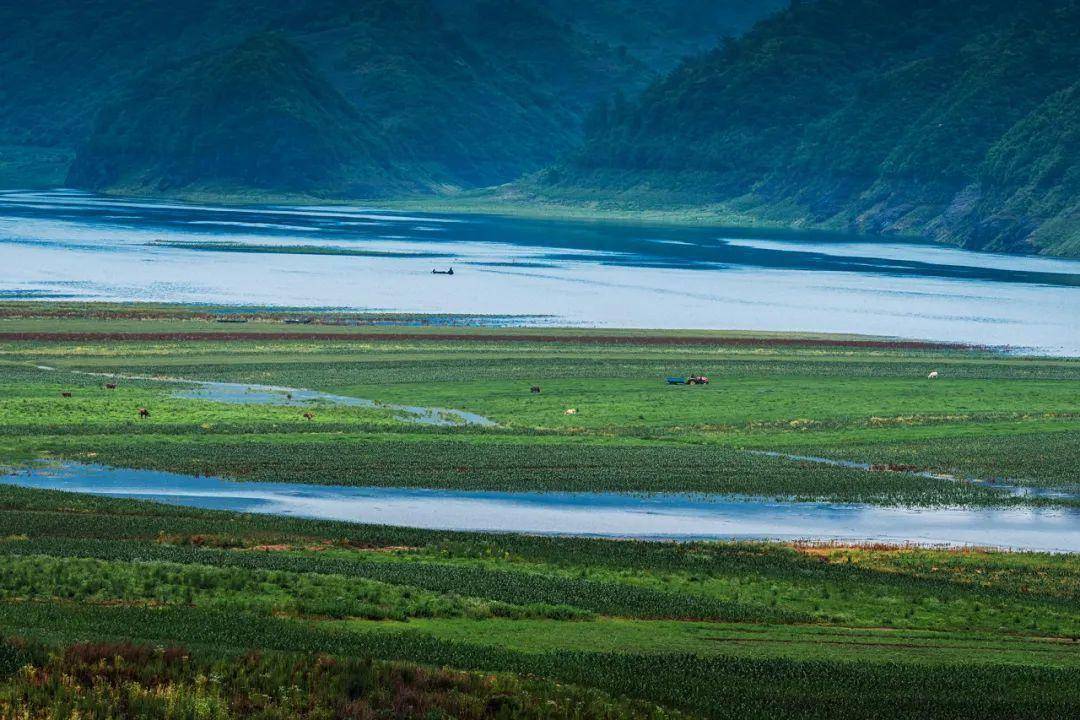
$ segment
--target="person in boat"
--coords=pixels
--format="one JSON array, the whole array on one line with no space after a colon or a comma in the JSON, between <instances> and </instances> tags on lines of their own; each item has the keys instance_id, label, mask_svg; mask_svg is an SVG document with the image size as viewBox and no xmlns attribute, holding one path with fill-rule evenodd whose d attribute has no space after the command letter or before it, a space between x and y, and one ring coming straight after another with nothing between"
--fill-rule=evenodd
<instances>
[{"instance_id":1,"label":"person in boat","mask_svg":"<svg viewBox=\"0 0 1080 720\"><path fill-rule=\"evenodd\" d=\"M436 269L432 269L432 274L454 275L454 271L451 266L448 270L444 271L440 271Z\"/></svg>"}]
</instances>

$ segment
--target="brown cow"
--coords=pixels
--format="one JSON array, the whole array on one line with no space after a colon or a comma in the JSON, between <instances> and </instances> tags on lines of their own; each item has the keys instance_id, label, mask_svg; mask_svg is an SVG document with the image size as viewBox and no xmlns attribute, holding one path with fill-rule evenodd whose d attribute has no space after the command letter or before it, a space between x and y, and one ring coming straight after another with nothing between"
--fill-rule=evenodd
<instances>
[{"instance_id":1,"label":"brown cow","mask_svg":"<svg viewBox=\"0 0 1080 720\"><path fill-rule=\"evenodd\" d=\"M114 383L106 383L105 386L106 389L113 390L117 388L117 385Z\"/></svg>"},{"instance_id":2,"label":"brown cow","mask_svg":"<svg viewBox=\"0 0 1080 720\"><path fill-rule=\"evenodd\" d=\"M307 420L311 421L314 417L314 413L310 412L304 412L302 416Z\"/></svg>"},{"instance_id":3,"label":"brown cow","mask_svg":"<svg viewBox=\"0 0 1080 720\"><path fill-rule=\"evenodd\" d=\"M72 393L69 391L61 391L61 396L65 398L69 398L72 397Z\"/></svg>"},{"instance_id":4,"label":"brown cow","mask_svg":"<svg viewBox=\"0 0 1080 720\"><path fill-rule=\"evenodd\" d=\"M148 418L150 415L149 410L141 406L138 410L138 414L140 418Z\"/></svg>"}]
</instances>

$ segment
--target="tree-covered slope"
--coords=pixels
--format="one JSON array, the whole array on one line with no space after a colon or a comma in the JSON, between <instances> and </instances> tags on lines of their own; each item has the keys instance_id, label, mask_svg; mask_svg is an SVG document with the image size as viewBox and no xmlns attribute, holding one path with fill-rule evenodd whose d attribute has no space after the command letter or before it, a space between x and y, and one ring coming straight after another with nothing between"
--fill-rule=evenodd
<instances>
[{"instance_id":1,"label":"tree-covered slope","mask_svg":"<svg viewBox=\"0 0 1080 720\"><path fill-rule=\"evenodd\" d=\"M121 188L132 191L160 191L196 187L240 188L301 192L315 187L351 194L375 194L405 184L387 164L392 150L384 145L372 125L317 72L301 51L278 34L253 36L238 46L174 68L162 68L143 77L100 113L90 139L81 149L69 173L70 184L91 189Z\"/></svg>"},{"instance_id":2,"label":"tree-covered slope","mask_svg":"<svg viewBox=\"0 0 1080 720\"><path fill-rule=\"evenodd\" d=\"M790 0L589 0L526 0L535 11L540 10L562 27L640 60L657 71L669 71L685 57L710 50L723 38L739 36L761 19L787 6ZM513 0L434 0L440 12L452 21L473 16L479 8L495 6L506 8L519 7L526 3Z\"/></svg>"},{"instance_id":3,"label":"tree-covered slope","mask_svg":"<svg viewBox=\"0 0 1080 720\"><path fill-rule=\"evenodd\" d=\"M429 178L434 185L480 186L507 181L553 161L560 152L579 143L581 118L597 101L621 87L642 88L650 77L647 69L631 57L619 57L613 49L593 42L556 23L532 2L499 0L477 4L475 12L451 22L435 12L428 2L392 0L390 5L320 13L302 18L303 32L297 40L348 98L373 119L399 150L394 163L413 176Z\"/></svg>"},{"instance_id":4,"label":"tree-covered slope","mask_svg":"<svg viewBox=\"0 0 1080 720\"><path fill-rule=\"evenodd\" d=\"M97 179L95 187L107 188L104 178L142 176L142 186L176 187L190 179L166 175L151 179L143 166L121 167L125 159L144 158L143 148L119 144L126 138L164 148L206 131L164 122L154 138L118 130L135 115L146 132L155 130L145 119L157 111L132 106L148 92L180 94L196 90L208 56L227 54L253 36L274 32L310 58L310 73L338 93L363 117L375 143L388 149L388 162L415 184L435 189L497 184L546 166L581 141L581 121L595 103L619 90L634 95L656 77L657 68L670 66L715 28L685 22L668 0L606 0L596 14L577 9L579 5L549 0L296 0L187 0L181 3L119 3L103 0L56 0L45 4L0 2L0 155L21 158L0 179L18 184L18 171L35 184L44 172L32 170L34 152L52 167L62 167L57 159L82 150L71 180ZM722 34L758 16L740 0L698 0ZM215 112L220 134L207 134L228 146L228 127L241 127L254 109L234 102ZM239 170L230 167L226 176L200 176L200 183L233 182ZM190 107L198 98L159 98L173 108ZM341 190L346 186L309 185L303 189L315 193ZM97 151L109 146L120 153L108 161ZM766 13L781 0L764 0L759 12ZM367 182L366 170L356 177L355 191ZM370 159L362 152L354 162L363 169ZM295 181L272 189L292 192ZM627 38L648 37L650 42L627 43ZM297 110L298 115L319 114L317 109ZM210 162L202 170L226 169Z\"/></svg>"},{"instance_id":5,"label":"tree-covered slope","mask_svg":"<svg viewBox=\"0 0 1080 720\"><path fill-rule=\"evenodd\" d=\"M1080 113L1080 81L1054 94L1010 130L990 149L980 171L981 196L976 207L977 215L985 219L978 229L992 239L1001 233L1019 238L1029 234L1036 243L1055 253L1080 256ZM1038 225L1034 219L1049 218Z\"/></svg>"},{"instance_id":6,"label":"tree-covered slope","mask_svg":"<svg viewBox=\"0 0 1080 720\"><path fill-rule=\"evenodd\" d=\"M925 233L973 247L1003 250L1064 249L1076 244L1077 128L1075 85L1080 78L1080 5L1074 0L1034 0L1022 4L995 0L820 0L800 3L701 58L686 63L647 90L638 101L614 103L591 117L585 148L543 179L550 190L599 192L659 203L719 203L773 219L841 226L874 233Z\"/></svg>"}]
</instances>

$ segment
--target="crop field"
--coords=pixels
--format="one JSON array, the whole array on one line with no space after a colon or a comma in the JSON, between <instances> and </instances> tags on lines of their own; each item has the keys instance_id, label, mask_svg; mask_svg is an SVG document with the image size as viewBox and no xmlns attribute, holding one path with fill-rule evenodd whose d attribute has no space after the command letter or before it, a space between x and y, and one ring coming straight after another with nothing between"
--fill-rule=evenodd
<instances>
[{"instance_id":1,"label":"crop field","mask_svg":"<svg viewBox=\"0 0 1080 720\"><path fill-rule=\"evenodd\" d=\"M1080 716L1080 556L974 549L727 542L662 542L439 531L247 514L0 485L0 717L605 718L1071 718ZM525 329L430 325L413 318L330 316L299 326L254 308L237 322L218 323L219 311L149 306L55 306L0 304L0 465L15 468L48 459L266 482L475 490L695 492L909 507L1074 509L1080 505L1080 361L1015 356L989 350L846 337ZM230 402L179 397L180 379L277 386L373 400L374 406L339 405L325 399L293 403ZM461 409L491 420L493 425L416 423L389 405ZM704 386L668 385L665 377L709 376ZM865 468L827 464L814 458L863 462ZM1055 491L1015 495L1018 486Z\"/></svg>"},{"instance_id":2,"label":"crop field","mask_svg":"<svg viewBox=\"0 0 1080 720\"><path fill-rule=\"evenodd\" d=\"M0 520L8 533L1 546L0 625L8 638L0 701L67 702L80 707L114 708L128 689L165 687L190 702L208 691L221 703L269 686L218 670L220 685L199 686L222 653L290 669L296 701L316 708L344 697L315 689L305 668L319 667L332 678L364 657L363 675L400 672L412 679L402 687L369 681L345 697L382 708L389 692L425 697L436 688L410 687L435 673L441 688L455 697L503 695L512 707L548 706L538 717L563 717L567 703L579 703L576 717L863 717L926 717L930 706L950 717L1072 717L1080 697L1080 567L1075 556L919 549L803 548L751 543L677 544L451 533L254 516L6 488L0 491ZM97 684L95 693L81 696L69 685L40 684L88 652L94 660L76 675ZM442 699L426 698L438 717L456 717ZM469 717L532 717L482 708ZM190 665L172 667L169 658L190 657ZM150 654L145 662L131 663L130 654Z\"/></svg>"}]
</instances>

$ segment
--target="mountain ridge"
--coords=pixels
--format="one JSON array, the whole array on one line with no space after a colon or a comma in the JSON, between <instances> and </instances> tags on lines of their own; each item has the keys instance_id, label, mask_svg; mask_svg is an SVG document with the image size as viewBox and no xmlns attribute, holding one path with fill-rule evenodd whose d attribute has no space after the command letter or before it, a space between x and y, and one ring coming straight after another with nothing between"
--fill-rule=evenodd
<instances>
[{"instance_id":1,"label":"mountain ridge","mask_svg":"<svg viewBox=\"0 0 1080 720\"><path fill-rule=\"evenodd\" d=\"M94 150L109 139L93 135L111 126L115 137L124 118L143 114L132 102L155 86L160 92L197 92L199 82L189 76L208 70L204 58L233 51L251 37L274 32L303 52L317 76L359 111L398 172L411 178L404 186L420 191L445 192L506 182L543 168L580 142L583 117L596 102L617 90L634 94L657 76L657 69L620 44L621 38L655 34L659 39L648 44L649 61L659 67L670 65L703 34L672 11L673 0L604 0L602 17L620 19L607 33L605 23L587 24L574 4L537 0L368 0L360 4L349 0L189 0L179 4L108 3L97 0L57 0L44 6L0 5L0 65L7 77L0 89L0 162L10 153L9 173L23 169L36 148L51 169L73 151L83 151L71 179L143 175L128 186L93 183L94 189L116 191L189 186L183 178L149 177L147 168L132 167L118 173ZM739 0L694 0L714 12L717 33L755 18ZM138 157L140 146L168 144L143 123L143 133L129 126L130 157ZM347 182L303 188L312 197L341 196ZM164 68L190 77L186 84L152 76ZM195 186L229 185L232 177L203 177ZM400 192L403 185L394 177L376 195ZM37 185L43 173L22 172ZM190 100L178 96L169 101L178 108ZM113 122L98 122L100 113L112 114ZM178 132L173 124L165 122L161 131ZM770 8L784 0L765 0Z\"/></svg>"}]
</instances>

